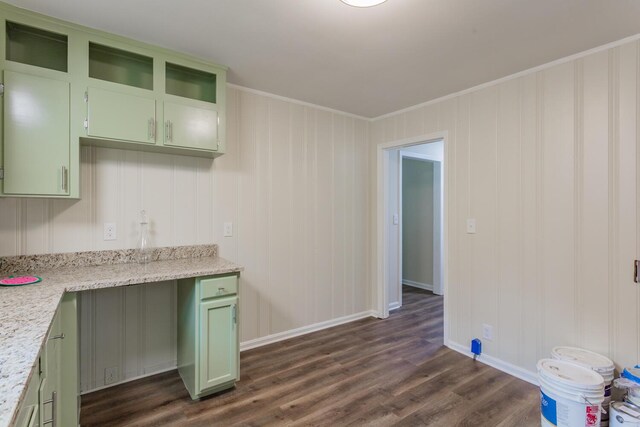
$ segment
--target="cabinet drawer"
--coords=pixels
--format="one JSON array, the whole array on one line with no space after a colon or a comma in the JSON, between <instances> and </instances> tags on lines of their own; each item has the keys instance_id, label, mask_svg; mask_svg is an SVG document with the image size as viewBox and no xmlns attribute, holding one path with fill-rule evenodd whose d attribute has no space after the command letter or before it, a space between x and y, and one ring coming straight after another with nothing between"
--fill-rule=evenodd
<instances>
[{"instance_id":1,"label":"cabinet drawer","mask_svg":"<svg viewBox=\"0 0 640 427\"><path fill-rule=\"evenodd\" d=\"M220 277L204 279L200 279L200 299L216 298L218 297L237 294L237 276L227 276L225 277Z\"/></svg>"}]
</instances>

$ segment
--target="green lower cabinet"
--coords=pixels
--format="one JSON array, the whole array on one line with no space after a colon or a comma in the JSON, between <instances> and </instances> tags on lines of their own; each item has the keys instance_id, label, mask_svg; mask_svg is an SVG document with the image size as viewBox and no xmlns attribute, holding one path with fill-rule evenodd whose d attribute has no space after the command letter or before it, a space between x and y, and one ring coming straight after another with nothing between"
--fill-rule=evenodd
<instances>
[{"instance_id":1,"label":"green lower cabinet","mask_svg":"<svg viewBox=\"0 0 640 427\"><path fill-rule=\"evenodd\" d=\"M138 143L155 144L156 140L156 103L154 99L132 94L91 87L87 89L87 137L102 138Z\"/></svg>"},{"instance_id":2,"label":"green lower cabinet","mask_svg":"<svg viewBox=\"0 0 640 427\"><path fill-rule=\"evenodd\" d=\"M27 390L18 413L15 424L18 427L31 427L40 426L39 406L40 376L38 367L36 367L27 386Z\"/></svg>"},{"instance_id":3,"label":"green lower cabinet","mask_svg":"<svg viewBox=\"0 0 640 427\"><path fill-rule=\"evenodd\" d=\"M39 356L39 362L34 369L23 400L18 412L15 426L22 427L42 426L40 427L73 426L78 426L78 371L76 294L65 294L54 318L43 349Z\"/></svg>"},{"instance_id":4,"label":"green lower cabinet","mask_svg":"<svg viewBox=\"0 0 640 427\"><path fill-rule=\"evenodd\" d=\"M232 276L186 279L178 281L178 370L192 398L196 399L234 386L235 382L239 377L239 331L238 322L239 316L237 290L237 276Z\"/></svg>"},{"instance_id":5,"label":"green lower cabinet","mask_svg":"<svg viewBox=\"0 0 640 427\"><path fill-rule=\"evenodd\" d=\"M218 128L219 124L217 111L210 109L168 102L164 102L164 116L165 120L164 139L164 144L170 146L212 151L218 150Z\"/></svg>"},{"instance_id":6,"label":"green lower cabinet","mask_svg":"<svg viewBox=\"0 0 640 427\"><path fill-rule=\"evenodd\" d=\"M4 124L2 160L4 171L3 194L10 195L64 196L69 194L70 139L70 84L64 81L4 70L4 105L3 114Z\"/></svg>"},{"instance_id":7,"label":"green lower cabinet","mask_svg":"<svg viewBox=\"0 0 640 427\"><path fill-rule=\"evenodd\" d=\"M237 297L216 299L200 303L200 360L199 366L200 388L204 390L235 381L237 376L237 350L238 346L237 331Z\"/></svg>"}]
</instances>

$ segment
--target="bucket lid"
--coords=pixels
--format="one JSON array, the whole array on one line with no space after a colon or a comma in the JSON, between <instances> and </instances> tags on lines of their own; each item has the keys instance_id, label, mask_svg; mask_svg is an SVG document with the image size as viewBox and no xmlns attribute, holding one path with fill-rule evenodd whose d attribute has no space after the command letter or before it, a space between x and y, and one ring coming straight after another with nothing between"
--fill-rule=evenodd
<instances>
[{"instance_id":1,"label":"bucket lid","mask_svg":"<svg viewBox=\"0 0 640 427\"><path fill-rule=\"evenodd\" d=\"M558 384L562 384L576 389L593 390L604 389L604 381L602 376L592 370L573 363L560 360L550 359L542 359L537 363L538 372L541 377L546 380Z\"/></svg>"},{"instance_id":2,"label":"bucket lid","mask_svg":"<svg viewBox=\"0 0 640 427\"><path fill-rule=\"evenodd\" d=\"M626 368L623 370L622 377L623 377L638 383L640 383L640 368Z\"/></svg>"},{"instance_id":3,"label":"bucket lid","mask_svg":"<svg viewBox=\"0 0 640 427\"><path fill-rule=\"evenodd\" d=\"M624 402L612 402L611 407L616 410L616 411L634 419L634 421L640 421L640 412L637 407L635 407Z\"/></svg>"},{"instance_id":4,"label":"bucket lid","mask_svg":"<svg viewBox=\"0 0 640 427\"><path fill-rule=\"evenodd\" d=\"M588 368L600 373L613 373L615 366L613 362L608 358L597 353L587 350L579 348L563 346L559 346L552 349L552 355L554 359L562 360L572 362Z\"/></svg>"}]
</instances>

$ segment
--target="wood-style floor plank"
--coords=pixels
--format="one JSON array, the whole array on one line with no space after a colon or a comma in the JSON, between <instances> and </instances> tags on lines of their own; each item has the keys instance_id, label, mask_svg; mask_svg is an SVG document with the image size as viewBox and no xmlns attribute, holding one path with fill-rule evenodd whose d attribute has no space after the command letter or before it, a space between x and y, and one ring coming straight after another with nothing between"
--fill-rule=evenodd
<instances>
[{"instance_id":1,"label":"wood-style floor plank","mask_svg":"<svg viewBox=\"0 0 640 427\"><path fill-rule=\"evenodd\" d=\"M365 319L241 353L241 378L234 389L192 402L176 370L87 394L82 397L81 426L88 426L295 426L475 426L526 427L539 425L539 399L536 387L443 347L443 298L426 291L404 287L402 307L385 320Z\"/></svg>"}]
</instances>

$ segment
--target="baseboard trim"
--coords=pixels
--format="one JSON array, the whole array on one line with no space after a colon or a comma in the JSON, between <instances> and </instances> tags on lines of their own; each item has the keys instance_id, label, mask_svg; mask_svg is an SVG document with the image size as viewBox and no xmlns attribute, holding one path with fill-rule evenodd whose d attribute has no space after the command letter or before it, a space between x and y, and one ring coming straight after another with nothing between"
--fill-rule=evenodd
<instances>
[{"instance_id":1,"label":"baseboard trim","mask_svg":"<svg viewBox=\"0 0 640 427\"><path fill-rule=\"evenodd\" d=\"M156 375L167 372L172 371L177 369L177 365L174 366L165 368L155 371L151 371L147 373L133 377L129 378L113 383L88 390L80 392L80 396L98 391L137 380Z\"/></svg>"},{"instance_id":2,"label":"baseboard trim","mask_svg":"<svg viewBox=\"0 0 640 427\"><path fill-rule=\"evenodd\" d=\"M274 334L240 343L240 352L275 343L281 341L310 333L340 325L369 317L377 317L378 313L372 310L362 312L322 322L317 323L302 327Z\"/></svg>"},{"instance_id":3,"label":"baseboard trim","mask_svg":"<svg viewBox=\"0 0 640 427\"><path fill-rule=\"evenodd\" d=\"M397 309L401 307L401 306L400 302L394 302L389 304L389 311Z\"/></svg>"},{"instance_id":4,"label":"baseboard trim","mask_svg":"<svg viewBox=\"0 0 640 427\"><path fill-rule=\"evenodd\" d=\"M433 292L433 285L431 284L427 284L409 280L403 278L402 283L404 285L411 286L417 288Z\"/></svg>"},{"instance_id":5,"label":"baseboard trim","mask_svg":"<svg viewBox=\"0 0 640 427\"><path fill-rule=\"evenodd\" d=\"M538 386L537 374L517 366L508 362L503 361L495 357L482 354L477 359L478 361L495 368L501 371L520 379L532 384ZM448 341L446 344L447 347L457 352L472 358L473 356L467 347L452 341Z\"/></svg>"}]
</instances>

